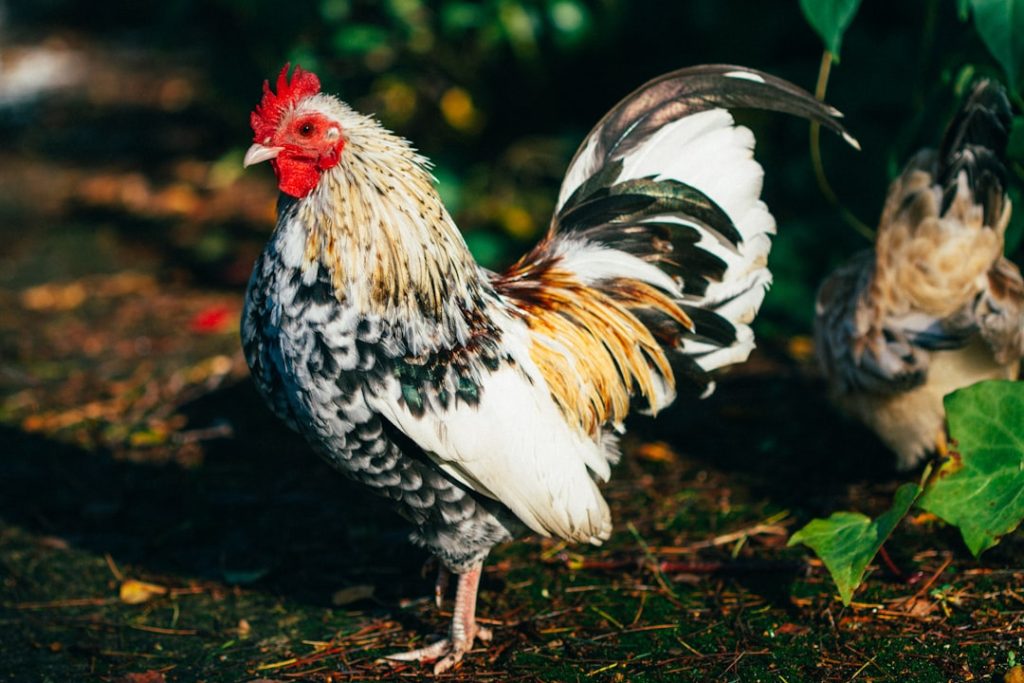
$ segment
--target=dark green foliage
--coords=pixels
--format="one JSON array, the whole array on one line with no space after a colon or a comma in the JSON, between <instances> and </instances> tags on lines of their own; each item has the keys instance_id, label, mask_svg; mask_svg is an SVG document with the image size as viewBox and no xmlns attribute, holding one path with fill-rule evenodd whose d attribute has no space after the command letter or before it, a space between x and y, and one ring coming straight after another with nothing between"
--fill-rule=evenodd
<instances>
[{"instance_id":1,"label":"dark green foliage","mask_svg":"<svg viewBox=\"0 0 1024 683\"><path fill-rule=\"evenodd\" d=\"M57 17L71 30L100 32L112 41L124 36L170 56L195 55L196 90L211 93L215 102L203 114L216 120L199 146L179 151L214 160L236 154L248 143L247 115L259 95L259 84L289 59L319 73L325 87L415 142L435 163L443 194L475 253L487 267L498 268L515 260L548 227L558 182L580 140L609 108L647 79L684 66L717 62L744 64L780 75L812 91L822 42L804 20L799 2L751 3L741 0L671 3L582 0L434 0L325 0L282 7L271 0L172 0L145 12L125 0L89 7L70 0L50 0L44 5L12 3L10 21L43 24ZM952 4L936 2L861 5L842 43L843 64L833 69L827 99L840 108L865 151L856 155L830 136L822 136L825 167L843 204L869 226L876 221L888 181L917 147L933 143L971 75L1003 73L971 23L961 23ZM809 161L805 124L768 113L740 112L739 119L753 127L758 139L757 157L766 170L765 198L780 224L770 263L776 279L757 325L762 338L808 331L815 288L826 272L864 243L817 191ZM1008 243L1015 245L1024 229L1024 212L1017 211ZM100 154L111 162L129 164L106 139ZM62 152L89 147L55 139L49 144Z\"/></svg>"},{"instance_id":2,"label":"dark green foliage","mask_svg":"<svg viewBox=\"0 0 1024 683\"><path fill-rule=\"evenodd\" d=\"M838 61L843 35L855 16L862 0L800 0L800 5L807 20L823 40L828 49Z\"/></svg>"},{"instance_id":3,"label":"dark green foliage","mask_svg":"<svg viewBox=\"0 0 1024 683\"><path fill-rule=\"evenodd\" d=\"M1021 90L1021 80L1024 76L1024 3L1020 0L970 0L975 26L989 50L1005 71L1010 88L1019 95Z\"/></svg>"}]
</instances>

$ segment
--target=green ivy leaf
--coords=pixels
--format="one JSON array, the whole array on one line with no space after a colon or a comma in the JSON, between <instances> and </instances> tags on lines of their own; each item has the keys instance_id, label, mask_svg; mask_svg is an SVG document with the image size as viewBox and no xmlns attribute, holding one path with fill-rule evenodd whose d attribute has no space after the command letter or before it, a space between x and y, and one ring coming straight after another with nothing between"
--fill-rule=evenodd
<instances>
[{"instance_id":1,"label":"green ivy leaf","mask_svg":"<svg viewBox=\"0 0 1024 683\"><path fill-rule=\"evenodd\" d=\"M811 548L825 564L837 586L844 604L849 605L855 590L861 583L867 566L896 526L907 513L921 492L921 488L917 484L909 483L903 485L897 490L892 508L873 521L861 513L838 512L825 519L814 519L790 538L788 545L801 543Z\"/></svg>"},{"instance_id":2,"label":"green ivy leaf","mask_svg":"<svg viewBox=\"0 0 1024 683\"><path fill-rule=\"evenodd\" d=\"M960 528L965 543L975 556L996 544L1001 536L1014 530L1024 518L1024 384L1010 381L989 381L956 391L944 398L951 436L956 440L958 455L944 465L919 501L919 507Z\"/></svg>"},{"instance_id":3,"label":"green ivy leaf","mask_svg":"<svg viewBox=\"0 0 1024 683\"><path fill-rule=\"evenodd\" d=\"M827 48L838 63L841 44L843 36L853 19L860 5L861 0L800 0L800 5L806 19L823 40Z\"/></svg>"},{"instance_id":4,"label":"green ivy leaf","mask_svg":"<svg viewBox=\"0 0 1024 683\"><path fill-rule=\"evenodd\" d=\"M1024 73L1024 0L970 0L976 28L985 45L1006 72L1010 86L1015 92L1019 92L1021 84L1019 80Z\"/></svg>"}]
</instances>

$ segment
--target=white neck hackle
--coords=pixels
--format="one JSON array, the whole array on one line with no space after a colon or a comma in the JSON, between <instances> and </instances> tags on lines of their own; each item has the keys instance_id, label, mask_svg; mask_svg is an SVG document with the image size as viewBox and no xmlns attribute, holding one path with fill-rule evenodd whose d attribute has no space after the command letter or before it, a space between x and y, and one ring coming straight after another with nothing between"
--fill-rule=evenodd
<instances>
[{"instance_id":1,"label":"white neck hackle","mask_svg":"<svg viewBox=\"0 0 1024 683\"><path fill-rule=\"evenodd\" d=\"M306 268L319 263L328 267L338 299L352 303L362 311L393 319L439 323L445 336L454 335L453 341L464 341L469 336L463 311L471 311L485 282L461 235L435 189L427 159L416 153L407 141L391 133L372 118L357 113L333 97L321 94L303 100L298 110L313 109L340 123L346 143L337 166L324 172L317 187L299 203L297 217L307 229Z\"/></svg>"}]
</instances>

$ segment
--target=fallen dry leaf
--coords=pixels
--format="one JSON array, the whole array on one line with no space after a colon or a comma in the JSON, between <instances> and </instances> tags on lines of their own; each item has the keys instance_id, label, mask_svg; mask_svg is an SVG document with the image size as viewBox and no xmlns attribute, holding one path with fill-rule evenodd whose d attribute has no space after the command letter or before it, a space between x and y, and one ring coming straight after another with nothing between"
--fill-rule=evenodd
<instances>
[{"instance_id":1,"label":"fallen dry leaf","mask_svg":"<svg viewBox=\"0 0 1024 683\"><path fill-rule=\"evenodd\" d=\"M162 672L151 670L143 672L131 673L126 674L117 680L117 683L166 683L166 678Z\"/></svg>"},{"instance_id":2,"label":"fallen dry leaf","mask_svg":"<svg viewBox=\"0 0 1024 683\"><path fill-rule=\"evenodd\" d=\"M129 579L120 584L119 597L121 601L127 604L140 604L148 601L157 596L167 594L167 588L160 585Z\"/></svg>"},{"instance_id":3,"label":"fallen dry leaf","mask_svg":"<svg viewBox=\"0 0 1024 683\"><path fill-rule=\"evenodd\" d=\"M775 633L779 635L805 635L810 632L810 628L806 626L788 622L775 629Z\"/></svg>"},{"instance_id":4,"label":"fallen dry leaf","mask_svg":"<svg viewBox=\"0 0 1024 683\"><path fill-rule=\"evenodd\" d=\"M798 361L806 361L812 358L814 354L814 344L812 339L806 336L798 335L790 338L787 345L787 351L790 357Z\"/></svg>"},{"instance_id":5,"label":"fallen dry leaf","mask_svg":"<svg viewBox=\"0 0 1024 683\"><path fill-rule=\"evenodd\" d=\"M66 539L56 536L43 536L38 539L38 544L42 547L57 550L68 550L70 546Z\"/></svg>"},{"instance_id":6,"label":"fallen dry leaf","mask_svg":"<svg viewBox=\"0 0 1024 683\"><path fill-rule=\"evenodd\" d=\"M335 606L343 606L372 597L375 589L374 585L361 584L346 587L338 590L332 596L331 602Z\"/></svg>"},{"instance_id":7,"label":"fallen dry leaf","mask_svg":"<svg viewBox=\"0 0 1024 683\"><path fill-rule=\"evenodd\" d=\"M934 524L939 521L938 517L931 513L925 512L920 512L907 517L907 521L911 524L917 526Z\"/></svg>"},{"instance_id":8,"label":"fallen dry leaf","mask_svg":"<svg viewBox=\"0 0 1024 683\"><path fill-rule=\"evenodd\" d=\"M74 282L67 284L54 284L50 283L37 286L25 290L21 296L21 303L27 309L40 311L47 310L66 311L75 309L86 300L88 295L85 286L80 282Z\"/></svg>"},{"instance_id":9,"label":"fallen dry leaf","mask_svg":"<svg viewBox=\"0 0 1024 683\"><path fill-rule=\"evenodd\" d=\"M930 615L938 609L938 605L932 600L925 598L914 598L903 605L903 610L914 616L922 617Z\"/></svg>"},{"instance_id":10,"label":"fallen dry leaf","mask_svg":"<svg viewBox=\"0 0 1024 683\"><path fill-rule=\"evenodd\" d=\"M667 443L659 441L657 442L644 443L637 448L634 455L640 459L652 462L672 463L677 461L679 456L675 452Z\"/></svg>"}]
</instances>

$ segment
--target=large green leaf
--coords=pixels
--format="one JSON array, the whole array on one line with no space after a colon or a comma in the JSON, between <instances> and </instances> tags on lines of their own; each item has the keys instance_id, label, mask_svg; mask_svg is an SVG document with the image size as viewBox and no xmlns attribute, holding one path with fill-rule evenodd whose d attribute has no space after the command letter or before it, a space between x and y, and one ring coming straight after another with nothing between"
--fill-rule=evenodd
<instances>
[{"instance_id":1,"label":"large green leaf","mask_svg":"<svg viewBox=\"0 0 1024 683\"><path fill-rule=\"evenodd\" d=\"M807 20L823 40L827 48L838 61L843 35L853 19L860 5L861 0L800 0L800 5L804 15Z\"/></svg>"},{"instance_id":2,"label":"large green leaf","mask_svg":"<svg viewBox=\"0 0 1024 683\"><path fill-rule=\"evenodd\" d=\"M996 544L1001 536L1015 529L1024 517L1024 383L1008 381L989 381L959 390L946 397L945 404L950 433L957 443L957 455L939 471L937 477L919 501L920 507L959 527L965 542L975 556Z\"/></svg>"},{"instance_id":3,"label":"large green leaf","mask_svg":"<svg viewBox=\"0 0 1024 683\"><path fill-rule=\"evenodd\" d=\"M1020 92L1021 78L1024 74L1024 0L971 0L971 5L977 30L986 46L1007 73L1009 83L1014 92Z\"/></svg>"},{"instance_id":4,"label":"large green leaf","mask_svg":"<svg viewBox=\"0 0 1024 683\"><path fill-rule=\"evenodd\" d=\"M811 548L821 559L830 573L837 586L844 604L849 604L855 590L862 581L867 565L875 556L884 542L920 495L921 489L917 484L909 483L903 485L897 490L892 507L874 521L860 513L838 512L825 519L815 519L794 534L789 541L790 546L800 542Z\"/></svg>"}]
</instances>

